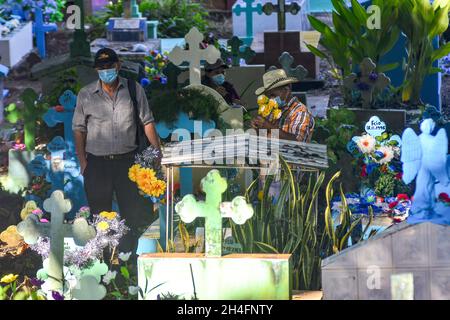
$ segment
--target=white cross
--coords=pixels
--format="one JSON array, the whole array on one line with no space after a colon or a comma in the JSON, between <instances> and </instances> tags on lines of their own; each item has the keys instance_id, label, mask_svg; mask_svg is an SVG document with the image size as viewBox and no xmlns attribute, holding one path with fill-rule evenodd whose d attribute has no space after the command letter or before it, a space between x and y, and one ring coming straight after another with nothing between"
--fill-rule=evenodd
<instances>
[{"instance_id":1,"label":"white cross","mask_svg":"<svg viewBox=\"0 0 450 320\"><path fill-rule=\"evenodd\" d=\"M210 45L205 49L200 49L199 45L203 41L204 35L194 26L185 37L185 42L189 45L189 49L185 50L178 46L173 49L168 56L169 60L178 66L185 62L189 62L190 85L196 85L201 84L201 61L204 60L211 64L216 63L220 56L220 51L212 45Z\"/></svg>"}]
</instances>

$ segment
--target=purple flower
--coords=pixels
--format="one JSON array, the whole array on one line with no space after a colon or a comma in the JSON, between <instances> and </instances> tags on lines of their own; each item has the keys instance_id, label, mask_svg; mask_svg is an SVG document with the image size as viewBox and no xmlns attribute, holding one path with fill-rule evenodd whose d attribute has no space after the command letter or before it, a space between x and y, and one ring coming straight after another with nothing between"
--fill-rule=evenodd
<instances>
[{"instance_id":1,"label":"purple flower","mask_svg":"<svg viewBox=\"0 0 450 320\"><path fill-rule=\"evenodd\" d=\"M60 294L60 293L56 291L52 291L52 298L55 300L64 300L64 296Z\"/></svg>"},{"instance_id":2,"label":"purple flower","mask_svg":"<svg viewBox=\"0 0 450 320\"><path fill-rule=\"evenodd\" d=\"M43 281L39 279L35 278L31 278L30 281L31 284L36 287L40 287L43 283L44 284L45 281Z\"/></svg>"},{"instance_id":3,"label":"purple flower","mask_svg":"<svg viewBox=\"0 0 450 320\"><path fill-rule=\"evenodd\" d=\"M357 88L362 91L367 91L371 88L370 87L367 83L361 82L360 81L357 85Z\"/></svg>"},{"instance_id":4,"label":"purple flower","mask_svg":"<svg viewBox=\"0 0 450 320\"><path fill-rule=\"evenodd\" d=\"M379 77L378 73L374 72L371 72L369 76L369 79L373 82L375 82L378 78Z\"/></svg>"}]
</instances>

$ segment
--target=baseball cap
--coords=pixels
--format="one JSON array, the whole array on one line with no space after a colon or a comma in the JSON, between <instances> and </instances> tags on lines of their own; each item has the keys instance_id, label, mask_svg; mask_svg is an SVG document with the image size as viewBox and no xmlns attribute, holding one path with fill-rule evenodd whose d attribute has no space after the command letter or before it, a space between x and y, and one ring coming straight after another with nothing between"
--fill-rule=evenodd
<instances>
[{"instance_id":1,"label":"baseball cap","mask_svg":"<svg viewBox=\"0 0 450 320\"><path fill-rule=\"evenodd\" d=\"M116 53L113 49L107 48L103 48L98 51L97 52L94 59L94 68L100 68L119 62L119 59Z\"/></svg>"},{"instance_id":2,"label":"baseball cap","mask_svg":"<svg viewBox=\"0 0 450 320\"><path fill-rule=\"evenodd\" d=\"M226 69L230 68L229 67L220 57L214 64L209 64L207 61L205 64L205 70L208 71L212 71L222 67Z\"/></svg>"}]
</instances>

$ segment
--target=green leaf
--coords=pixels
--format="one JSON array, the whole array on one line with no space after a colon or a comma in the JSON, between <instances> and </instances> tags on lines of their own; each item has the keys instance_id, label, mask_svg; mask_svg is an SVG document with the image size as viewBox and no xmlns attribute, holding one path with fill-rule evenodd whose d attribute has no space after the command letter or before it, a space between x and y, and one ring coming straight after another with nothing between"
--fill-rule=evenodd
<instances>
[{"instance_id":1,"label":"green leaf","mask_svg":"<svg viewBox=\"0 0 450 320\"><path fill-rule=\"evenodd\" d=\"M130 279L130 275L128 270L127 267L123 266L120 269L120 271L123 277L127 279Z\"/></svg>"},{"instance_id":2,"label":"green leaf","mask_svg":"<svg viewBox=\"0 0 450 320\"><path fill-rule=\"evenodd\" d=\"M395 69L399 67L401 65L398 63L390 63L392 64L381 65L377 67L378 71L378 72L383 73L394 70Z\"/></svg>"},{"instance_id":3,"label":"green leaf","mask_svg":"<svg viewBox=\"0 0 450 320\"><path fill-rule=\"evenodd\" d=\"M305 42L307 48L312 52L310 53L312 53L318 57L323 59L327 59L328 58L325 53L324 53L315 47L310 44L306 44Z\"/></svg>"},{"instance_id":4,"label":"green leaf","mask_svg":"<svg viewBox=\"0 0 450 320\"><path fill-rule=\"evenodd\" d=\"M261 250L265 253L270 253L279 254L278 250L276 249L272 246L268 244L261 242L255 241L254 244Z\"/></svg>"},{"instance_id":5,"label":"green leaf","mask_svg":"<svg viewBox=\"0 0 450 320\"><path fill-rule=\"evenodd\" d=\"M450 42L446 44L433 52L431 59L432 61L433 62L442 58L450 54Z\"/></svg>"},{"instance_id":6,"label":"green leaf","mask_svg":"<svg viewBox=\"0 0 450 320\"><path fill-rule=\"evenodd\" d=\"M325 30L328 26L324 23L315 17L311 15L308 15L308 18L311 25L315 30L321 33L324 33Z\"/></svg>"}]
</instances>

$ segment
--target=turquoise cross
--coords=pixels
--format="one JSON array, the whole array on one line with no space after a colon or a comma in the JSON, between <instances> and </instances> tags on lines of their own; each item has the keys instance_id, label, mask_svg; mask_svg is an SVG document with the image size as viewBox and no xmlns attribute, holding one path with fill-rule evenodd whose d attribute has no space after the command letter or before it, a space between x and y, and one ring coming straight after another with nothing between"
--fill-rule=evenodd
<instances>
[{"instance_id":1,"label":"turquoise cross","mask_svg":"<svg viewBox=\"0 0 450 320\"><path fill-rule=\"evenodd\" d=\"M239 17L241 13L245 12L246 18L246 36L244 39L245 45L250 46L253 41L253 13L256 12L259 16L263 13L262 9L262 5L258 3L255 7L251 5L256 1L254 0L244 0L247 6L243 7L239 4L237 4L233 11Z\"/></svg>"}]
</instances>

